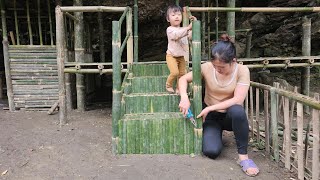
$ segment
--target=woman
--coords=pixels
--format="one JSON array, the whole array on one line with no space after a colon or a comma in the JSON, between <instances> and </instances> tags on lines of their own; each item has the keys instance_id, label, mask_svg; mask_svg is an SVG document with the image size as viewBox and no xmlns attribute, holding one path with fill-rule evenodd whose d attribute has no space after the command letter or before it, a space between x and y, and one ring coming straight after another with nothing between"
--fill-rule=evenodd
<instances>
[{"instance_id":1,"label":"woman","mask_svg":"<svg viewBox=\"0 0 320 180\"><path fill-rule=\"evenodd\" d=\"M222 35L221 40L212 47L212 60L201 65L201 73L205 83L205 95L203 105L204 108L197 117L198 118L202 117L204 122L203 125L203 141L202 148L203 154L214 160L221 152L223 146L222 141L222 131L224 130L233 131L235 136L239 158L238 162L246 174L250 176L255 176L259 173L259 169L253 161L248 158L247 150L248 144L248 138L249 130L247 117L243 107L242 106L248 91L250 84L250 74L249 70L246 66L238 64L236 60L236 50L233 43L227 35ZM181 77L179 81L179 85L181 100L179 106L181 112L186 115L190 106L190 102L187 95L187 84L192 81L192 72L189 73Z\"/></svg>"}]
</instances>

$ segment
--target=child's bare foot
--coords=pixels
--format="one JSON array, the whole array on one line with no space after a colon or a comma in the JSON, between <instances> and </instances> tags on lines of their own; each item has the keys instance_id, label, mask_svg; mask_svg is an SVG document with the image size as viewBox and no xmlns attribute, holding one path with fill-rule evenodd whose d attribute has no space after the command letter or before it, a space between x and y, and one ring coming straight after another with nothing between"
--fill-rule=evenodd
<instances>
[{"instance_id":1,"label":"child's bare foot","mask_svg":"<svg viewBox=\"0 0 320 180\"><path fill-rule=\"evenodd\" d=\"M167 92L171 93L175 93L175 92L172 87L166 87Z\"/></svg>"}]
</instances>

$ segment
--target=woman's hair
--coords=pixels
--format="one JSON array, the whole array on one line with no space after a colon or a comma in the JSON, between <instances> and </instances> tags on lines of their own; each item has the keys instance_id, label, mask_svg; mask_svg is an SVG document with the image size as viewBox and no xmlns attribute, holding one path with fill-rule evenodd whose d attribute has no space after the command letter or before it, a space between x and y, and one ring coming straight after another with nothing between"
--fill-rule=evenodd
<instances>
[{"instance_id":1,"label":"woman's hair","mask_svg":"<svg viewBox=\"0 0 320 180\"><path fill-rule=\"evenodd\" d=\"M235 46L233 42L227 34L223 34L220 39L211 49L211 53L212 61L218 59L226 63L231 63L236 56L236 50Z\"/></svg>"},{"instance_id":2,"label":"woman's hair","mask_svg":"<svg viewBox=\"0 0 320 180\"><path fill-rule=\"evenodd\" d=\"M183 11L181 7L177 5L172 5L168 6L166 14L166 19L169 20L169 13L173 12L173 13L177 12L181 12L182 14Z\"/></svg>"}]
</instances>

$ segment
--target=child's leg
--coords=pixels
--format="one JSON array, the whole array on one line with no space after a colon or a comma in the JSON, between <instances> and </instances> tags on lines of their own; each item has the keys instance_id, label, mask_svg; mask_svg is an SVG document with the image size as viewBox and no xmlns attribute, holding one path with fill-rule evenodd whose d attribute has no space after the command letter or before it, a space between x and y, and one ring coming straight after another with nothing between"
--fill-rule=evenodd
<instances>
[{"instance_id":1,"label":"child's leg","mask_svg":"<svg viewBox=\"0 0 320 180\"><path fill-rule=\"evenodd\" d=\"M172 87L173 85L173 81L178 77L179 73L178 64L176 58L171 55L168 55L167 53L166 58L167 66L168 66L170 73L167 79L166 83L166 87L167 91L172 92L170 93L174 93L174 91Z\"/></svg>"},{"instance_id":2,"label":"child's leg","mask_svg":"<svg viewBox=\"0 0 320 180\"><path fill-rule=\"evenodd\" d=\"M178 84L179 78L186 74L186 63L184 57L180 57L178 58L177 58L179 73L177 81L176 92L177 93L179 93L179 89Z\"/></svg>"}]
</instances>

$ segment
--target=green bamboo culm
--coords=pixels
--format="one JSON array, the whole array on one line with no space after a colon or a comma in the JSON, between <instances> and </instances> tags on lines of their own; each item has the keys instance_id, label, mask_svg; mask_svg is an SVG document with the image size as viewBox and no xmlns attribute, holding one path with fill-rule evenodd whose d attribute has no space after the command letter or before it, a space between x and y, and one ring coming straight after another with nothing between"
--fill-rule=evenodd
<instances>
[{"instance_id":1,"label":"green bamboo culm","mask_svg":"<svg viewBox=\"0 0 320 180\"><path fill-rule=\"evenodd\" d=\"M231 39L235 40L235 12L227 12L227 32L230 38L233 38ZM235 8L235 0L228 0L227 2L227 6L230 8Z\"/></svg>"},{"instance_id":2,"label":"green bamboo culm","mask_svg":"<svg viewBox=\"0 0 320 180\"><path fill-rule=\"evenodd\" d=\"M138 62L138 1L136 0L134 0L134 62Z\"/></svg>"},{"instance_id":3,"label":"green bamboo culm","mask_svg":"<svg viewBox=\"0 0 320 180\"><path fill-rule=\"evenodd\" d=\"M19 24L18 26L19 22L18 24L17 11L16 4L16 0L14 0L13 4L14 2L14 11L15 25L16 34L17 40L17 45L20 45L20 41L19 30Z\"/></svg>"},{"instance_id":4,"label":"green bamboo culm","mask_svg":"<svg viewBox=\"0 0 320 180\"><path fill-rule=\"evenodd\" d=\"M270 90L271 104L270 103L271 109L271 124L272 142L273 152L273 156L276 162L279 162L279 154L278 137L278 125L277 120L278 98L275 92L275 88L271 88Z\"/></svg>"},{"instance_id":5,"label":"green bamboo culm","mask_svg":"<svg viewBox=\"0 0 320 180\"><path fill-rule=\"evenodd\" d=\"M112 21L112 54L113 72L112 77L113 75L113 88L112 93L113 91L112 112L112 139L113 153L116 153L117 148L118 130L119 132L118 125L118 121L120 120L121 108L121 67L120 48L121 44L120 33L120 28L119 21Z\"/></svg>"},{"instance_id":6,"label":"green bamboo culm","mask_svg":"<svg viewBox=\"0 0 320 180\"><path fill-rule=\"evenodd\" d=\"M192 61L193 89L193 103L194 115L197 116L202 110L202 94L201 73L201 22L199 21L194 21L192 25ZM202 150L201 151L202 139L202 120L201 118L197 118L197 128L194 129L195 135L194 144L195 148L195 152L196 154L200 154Z\"/></svg>"},{"instance_id":7,"label":"green bamboo culm","mask_svg":"<svg viewBox=\"0 0 320 180\"><path fill-rule=\"evenodd\" d=\"M84 62L84 50L85 52L84 45L84 27L83 12L74 12L74 16L78 19L78 22L74 21L74 33L76 34L75 39L75 47L74 45L75 53L75 61L78 62ZM76 79L77 99L77 108L80 112L85 110L85 75L83 74L76 74ZM82 6L82 0L75 0L74 2L74 6Z\"/></svg>"},{"instance_id":8,"label":"green bamboo culm","mask_svg":"<svg viewBox=\"0 0 320 180\"><path fill-rule=\"evenodd\" d=\"M29 1L30 0L26 0L27 16L28 29L29 35L29 41L30 45L33 45L33 37L31 24L30 17Z\"/></svg>"},{"instance_id":9,"label":"green bamboo culm","mask_svg":"<svg viewBox=\"0 0 320 180\"><path fill-rule=\"evenodd\" d=\"M38 25L39 31L40 45L43 45L42 31L41 22L41 12L40 11L41 7L40 0L37 0L38 12Z\"/></svg>"}]
</instances>

